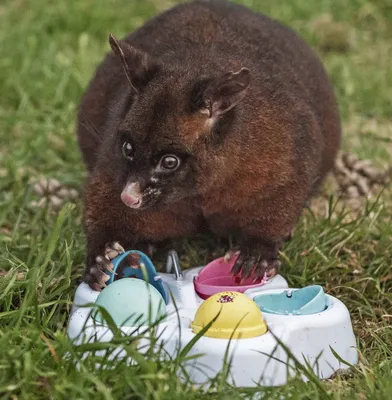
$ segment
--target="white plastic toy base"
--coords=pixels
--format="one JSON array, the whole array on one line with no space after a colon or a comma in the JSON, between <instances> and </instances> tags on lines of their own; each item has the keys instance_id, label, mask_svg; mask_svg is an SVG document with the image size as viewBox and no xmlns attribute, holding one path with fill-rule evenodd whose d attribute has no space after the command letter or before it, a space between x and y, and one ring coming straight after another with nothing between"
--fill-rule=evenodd
<instances>
[{"instance_id":1,"label":"white plastic toy base","mask_svg":"<svg viewBox=\"0 0 392 400\"><path fill-rule=\"evenodd\" d=\"M259 384L266 386L276 386L285 384L294 373L286 352L277 342L271 332L288 347L297 360L305 365L305 359L317 376L324 379L330 377L336 370L347 368L345 364L341 363L334 355L331 348L344 360L351 364L357 364L358 358L356 343L348 310L342 302L327 294L328 308L321 313L309 315L279 315L262 313L269 330L265 335L253 338L232 340L230 344L229 359L232 358L229 381L237 386L250 387ZM183 280L176 280L174 275L164 273L160 274L166 290L172 293L178 309L178 315L171 299L167 307L168 318L157 327L156 335L161 335L158 344L163 342L168 355L175 356L180 349L184 348L195 335L190 328L191 323L199 306L203 301L194 291L193 279L203 267L199 267L183 271ZM89 341L111 341L113 334L109 328L98 324L90 316L91 308L82 305L94 303L100 292L93 291L87 284L81 283L76 292L67 335L77 344ZM188 355L204 354L185 365L187 372L195 384L203 384L216 375L222 368L229 340L211 338L203 336L195 344ZM267 291L279 293L288 288L287 283L283 277L277 275L262 287L244 292L252 299L259 293ZM126 335L136 331L134 327L120 327ZM140 352L149 342L147 337L145 342L139 341ZM120 347L118 353L111 356L124 357L125 353Z\"/></svg>"}]
</instances>

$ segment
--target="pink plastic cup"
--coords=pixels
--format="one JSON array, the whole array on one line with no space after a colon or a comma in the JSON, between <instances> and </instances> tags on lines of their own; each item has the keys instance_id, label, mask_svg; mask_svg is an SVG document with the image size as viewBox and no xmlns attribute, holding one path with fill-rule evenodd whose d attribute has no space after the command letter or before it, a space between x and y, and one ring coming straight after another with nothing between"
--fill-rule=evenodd
<instances>
[{"instance_id":1,"label":"pink plastic cup","mask_svg":"<svg viewBox=\"0 0 392 400\"><path fill-rule=\"evenodd\" d=\"M238 256L236 256L228 263L224 262L224 257L217 259L206 265L194 279L194 286L197 293L202 299L206 299L214 294L225 291L244 292L249 289L259 287L264 285L266 281L266 277L254 283L254 278L250 277L239 283L239 277L233 276L231 270Z\"/></svg>"}]
</instances>

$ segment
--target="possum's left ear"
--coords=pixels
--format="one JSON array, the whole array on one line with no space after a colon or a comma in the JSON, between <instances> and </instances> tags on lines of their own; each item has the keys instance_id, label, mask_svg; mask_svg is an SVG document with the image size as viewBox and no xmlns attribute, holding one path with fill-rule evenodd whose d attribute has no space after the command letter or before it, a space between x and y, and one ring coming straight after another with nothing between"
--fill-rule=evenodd
<instances>
[{"instance_id":1,"label":"possum's left ear","mask_svg":"<svg viewBox=\"0 0 392 400\"><path fill-rule=\"evenodd\" d=\"M250 81L250 72L248 68L243 68L236 72L231 72L227 73L210 83L203 93L203 104L200 111L205 114L208 114L209 118L216 118L232 109L234 107L245 97Z\"/></svg>"},{"instance_id":2,"label":"possum's left ear","mask_svg":"<svg viewBox=\"0 0 392 400\"><path fill-rule=\"evenodd\" d=\"M113 51L120 59L124 69L127 78L132 88L136 92L140 92L153 76L159 68L158 62L155 60L148 54L140 49L138 49L121 40L117 40L111 33L109 39L109 43Z\"/></svg>"}]
</instances>

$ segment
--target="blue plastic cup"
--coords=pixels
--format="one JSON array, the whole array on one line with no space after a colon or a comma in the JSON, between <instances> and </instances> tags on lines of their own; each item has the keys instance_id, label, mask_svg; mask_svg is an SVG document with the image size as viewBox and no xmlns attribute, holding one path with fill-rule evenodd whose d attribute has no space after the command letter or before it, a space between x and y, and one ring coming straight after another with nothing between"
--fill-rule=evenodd
<instances>
[{"instance_id":1,"label":"blue plastic cup","mask_svg":"<svg viewBox=\"0 0 392 400\"><path fill-rule=\"evenodd\" d=\"M111 278L105 283L108 285L119 279L132 277L135 278L145 280L157 289L162 296L167 305L169 298L163 285L161 277L157 273L155 268L152 262L148 256L142 252L135 250L130 250L119 255L112 260L113 268L113 272L107 271L105 272ZM132 268L126 261L127 257L134 252L140 256L138 265L143 264L145 268L144 273L142 268Z\"/></svg>"},{"instance_id":2,"label":"blue plastic cup","mask_svg":"<svg viewBox=\"0 0 392 400\"><path fill-rule=\"evenodd\" d=\"M256 296L254 300L262 312L273 314L288 315L306 315L319 313L323 311L327 308L327 299L322 287L318 285L312 285L301 289L295 290L290 289L279 293L263 293Z\"/></svg>"}]
</instances>

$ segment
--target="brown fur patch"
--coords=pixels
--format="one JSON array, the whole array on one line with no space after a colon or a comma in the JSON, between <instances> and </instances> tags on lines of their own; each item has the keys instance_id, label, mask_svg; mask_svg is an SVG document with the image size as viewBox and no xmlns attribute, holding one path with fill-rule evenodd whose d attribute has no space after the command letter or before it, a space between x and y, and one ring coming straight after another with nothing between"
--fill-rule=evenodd
<instances>
[{"instance_id":1,"label":"brown fur patch","mask_svg":"<svg viewBox=\"0 0 392 400\"><path fill-rule=\"evenodd\" d=\"M211 127L207 124L209 119L206 115L196 112L190 115L180 116L178 119L178 130L182 139L187 148L192 148L195 141L201 137L210 134Z\"/></svg>"}]
</instances>

